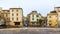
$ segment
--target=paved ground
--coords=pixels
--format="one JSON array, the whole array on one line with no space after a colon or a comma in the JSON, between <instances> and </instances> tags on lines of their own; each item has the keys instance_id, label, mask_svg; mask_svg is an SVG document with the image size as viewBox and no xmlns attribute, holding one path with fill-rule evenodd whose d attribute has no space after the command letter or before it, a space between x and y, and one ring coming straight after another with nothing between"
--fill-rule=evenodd
<instances>
[{"instance_id":1,"label":"paved ground","mask_svg":"<svg viewBox=\"0 0 60 34\"><path fill-rule=\"evenodd\" d=\"M11 28L9 29L0 29L0 34L60 34L60 28Z\"/></svg>"}]
</instances>

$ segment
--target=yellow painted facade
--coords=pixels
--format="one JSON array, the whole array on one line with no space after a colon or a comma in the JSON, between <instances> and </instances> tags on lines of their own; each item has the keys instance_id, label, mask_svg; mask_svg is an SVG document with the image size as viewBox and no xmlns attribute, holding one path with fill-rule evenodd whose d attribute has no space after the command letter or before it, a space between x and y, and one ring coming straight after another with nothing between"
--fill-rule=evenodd
<instances>
[{"instance_id":1,"label":"yellow painted facade","mask_svg":"<svg viewBox=\"0 0 60 34\"><path fill-rule=\"evenodd\" d=\"M56 11L51 11L50 14L47 15L47 26L53 27L57 27L58 25L57 15Z\"/></svg>"}]
</instances>

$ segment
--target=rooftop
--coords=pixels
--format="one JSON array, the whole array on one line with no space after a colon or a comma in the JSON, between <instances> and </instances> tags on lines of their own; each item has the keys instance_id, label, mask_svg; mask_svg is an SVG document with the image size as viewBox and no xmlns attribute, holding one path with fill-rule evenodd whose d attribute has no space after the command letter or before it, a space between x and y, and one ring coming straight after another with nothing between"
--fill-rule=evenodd
<instances>
[{"instance_id":1,"label":"rooftop","mask_svg":"<svg viewBox=\"0 0 60 34\"><path fill-rule=\"evenodd\" d=\"M58 13L56 11L52 11L49 13Z\"/></svg>"},{"instance_id":2,"label":"rooftop","mask_svg":"<svg viewBox=\"0 0 60 34\"><path fill-rule=\"evenodd\" d=\"M23 9L21 8L9 8L12 9Z\"/></svg>"},{"instance_id":3,"label":"rooftop","mask_svg":"<svg viewBox=\"0 0 60 34\"><path fill-rule=\"evenodd\" d=\"M60 8L60 7L54 7L56 8Z\"/></svg>"}]
</instances>

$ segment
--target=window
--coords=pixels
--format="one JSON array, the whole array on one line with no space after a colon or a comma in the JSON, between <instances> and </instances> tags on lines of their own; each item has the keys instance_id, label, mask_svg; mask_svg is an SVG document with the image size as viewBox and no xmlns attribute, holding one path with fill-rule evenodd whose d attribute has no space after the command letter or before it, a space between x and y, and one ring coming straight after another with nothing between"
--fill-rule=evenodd
<instances>
[{"instance_id":1,"label":"window","mask_svg":"<svg viewBox=\"0 0 60 34\"><path fill-rule=\"evenodd\" d=\"M11 19L7 18L7 22L8 21Z\"/></svg>"},{"instance_id":2,"label":"window","mask_svg":"<svg viewBox=\"0 0 60 34\"><path fill-rule=\"evenodd\" d=\"M14 16L13 12L12 15L13 16Z\"/></svg>"},{"instance_id":3,"label":"window","mask_svg":"<svg viewBox=\"0 0 60 34\"><path fill-rule=\"evenodd\" d=\"M34 15L31 16L34 17Z\"/></svg>"},{"instance_id":4,"label":"window","mask_svg":"<svg viewBox=\"0 0 60 34\"><path fill-rule=\"evenodd\" d=\"M50 27L52 24L49 24Z\"/></svg>"},{"instance_id":5,"label":"window","mask_svg":"<svg viewBox=\"0 0 60 34\"><path fill-rule=\"evenodd\" d=\"M17 19L18 21L18 18Z\"/></svg>"},{"instance_id":6,"label":"window","mask_svg":"<svg viewBox=\"0 0 60 34\"><path fill-rule=\"evenodd\" d=\"M16 11L18 12L18 8Z\"/></svg>"},{"instance_id":7,"label":"window","mask_svg":"<svg viewBox=\"0 0 60 34\"><path fill-rule=\"evenodd\" d=\"M51 18L51 16L48 17Z\"/></svg>"},{"instance_id":8,"label":"window","mask_svg":"<svg viewBox=\"0 0 60 34\"><path fill-rule=\"evenodd\" d=\"M7 12L9 12L8 10Z\"/></svg>"},{"instance_id":9,"label":"window","mask_svg":"<svg viewBox=\"0 0 60 34\"><path fill-rule=\"evenodd\" d=\"M18 12L16 15L18 16Z\"/></svg>"},{"instance_id":10,"label":"window","mask_svg":"<svg viewBox=\"0 0 60 34\"><path fill-rule=\"evenodd\" d=\"M34 20L34 15L32 15L32 20Z\"/></svg>"},{"instance_id":11,"label":"window","mask_svg":"<svg viewBox=\"0 0 60 34\"><path fill-rule=\"evenodd\" d=\"M48 21L51 22L51 20Z\"/></svg>"},{"instance_id":12,"label":"window","mask_svg":"<svg viewBox=\"0 0 60 34\"><path fill-rule=\"evenodd\" d=\"M39 15L36 15L36 17L39 17Z\"/></svg>"},{"instance_id":13,"label":"window","mask_svg":"<svg viewBox=\"0 0 60 34\"><path fill-rule=\"evenodd\" d=\"M38 18L37 21L39 20Z\"/></svg>"},{"instance_id":14,"label":"window","mask_svg":"<svg viewBox=\"0 0 60 34\"><path fill-rule=\"evenodd\" d=\"M11 19L14 20L14 18Z\"/></svg>"},{"instance_id":15,"label":"window","mask_svg":"<svg viewBox=\"0 0 60 34\"><path fill-rule=\"evenodd\" d=\"M8 16L8 14L5 15Z\"/></svg>"},{"instance_id":16,"label":"window","mask_svg":"<svg viewBox=\"0 0 60 34\"><path fill-rule=\"evenodd\" d=\"M34 20L34 18L31 19Z\"/></svg>"}]
</instances>

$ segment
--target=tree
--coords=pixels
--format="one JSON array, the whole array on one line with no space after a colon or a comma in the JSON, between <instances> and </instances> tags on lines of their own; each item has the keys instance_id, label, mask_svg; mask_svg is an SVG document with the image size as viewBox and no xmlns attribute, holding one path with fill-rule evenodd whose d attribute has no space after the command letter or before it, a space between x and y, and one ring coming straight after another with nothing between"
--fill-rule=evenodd
<instances>
[{"instance_id":1,"label":"tree","mask_svg":"<svg viewBox=\"0 0 60 34\"><path fill-rule=\"evenodd\" d=\"M40 26L42 26L42 22L43 20L42 19L38 19L37 21Z\"/></svg>"}]
</instances>

